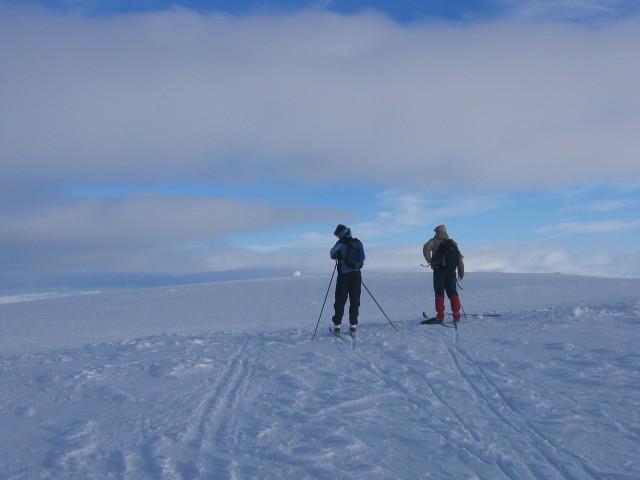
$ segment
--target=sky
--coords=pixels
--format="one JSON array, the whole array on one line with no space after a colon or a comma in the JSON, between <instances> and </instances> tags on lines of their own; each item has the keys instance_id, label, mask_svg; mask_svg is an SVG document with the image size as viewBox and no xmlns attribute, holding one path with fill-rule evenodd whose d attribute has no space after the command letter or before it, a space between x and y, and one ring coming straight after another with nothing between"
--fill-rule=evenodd
<instances>
[{"instance_id":1,"label":"sky","mask_svg":"<svg viewBox=\"0 0 640 480\"><path fill-rule=\"evenodd\" d=\"M367 249L366 271L422 272L422 246L442 222L462 248L468 271L545 272L622 277L640 277L640 107L640 59L640 2L619 0L341 1L104 1L98 0L0 1L0 290L95 286L105 282L148 285L160 278L214 278L206 275L303 272L331 275L333 265L328 255L336 223L348 224Z\"/></svg>"}]
</instances>

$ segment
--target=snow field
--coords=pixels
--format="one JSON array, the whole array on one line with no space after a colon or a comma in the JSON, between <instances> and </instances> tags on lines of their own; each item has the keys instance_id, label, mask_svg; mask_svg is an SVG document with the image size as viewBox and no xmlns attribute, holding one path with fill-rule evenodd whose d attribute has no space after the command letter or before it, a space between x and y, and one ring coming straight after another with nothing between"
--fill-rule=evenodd
<instances>
[{"instance_id":1,"label":"snow field","mask_svg":"<svg viewBox=\"0 0 640 480\"><path fill-rule=\"evenodd\" d=\"M640 479L640 355L637 350L640 304L632 299L531 308L503 310L505 316L463 319L458 328L419 325L418 313L401 315L405 304L393 303L387 291L378 298L401 330L395 333L376 309L366 308L356 340L330 336L327 315L323 317L316 341L311 341L315 318L306 318L304 328L286 326L244 330L234 328L236 307L223 303L229 321L217 329L193 332L171 331L82 344L85 333L78 333L65 347L20 353L11 350L0 357L0 470L7 479L390 479ZM50 306L69 308L88 299L66 299L64 304L37 302L50 318L56 316ZM274 284L267 281L258 297L273 293ZM160 292L140 292L150 305ZM275 313L277 302L268 311L261 306L263 320ZM148 318L145 328L153 329L153 318ZM320 313L317 300L310 309Z\"/></svg>"}]
</instances>

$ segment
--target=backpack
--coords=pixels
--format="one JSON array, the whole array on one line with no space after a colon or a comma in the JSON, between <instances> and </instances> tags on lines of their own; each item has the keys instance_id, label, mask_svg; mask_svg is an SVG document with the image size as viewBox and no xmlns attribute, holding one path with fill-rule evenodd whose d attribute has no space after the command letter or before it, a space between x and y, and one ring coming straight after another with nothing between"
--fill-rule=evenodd
<instances>
[{"instance_id":1,"label":"backpack","mask_svg":"<svg viewBox=\"0 0 640 480\"><path fill-rule=\"evenodd\" d=\"M434 269L440 268L450 270L454 270L459 267L461 254L455 242L450 239L446 239L441 244L435 254L431 263Z\"/></svg>"},{"instance_id":2,"label":"backpack","mask_svg":"<svg viewBox=\"0 0 640 480\"><path fill-rule=\"evenodd\" d=\"M347 251L345 256L343 259L344 263L350 268L355 269L361 269L363 266L365 257L363 243L357 238L348 238L343 241L347 246Z\"/></svg>"}]
</instances>

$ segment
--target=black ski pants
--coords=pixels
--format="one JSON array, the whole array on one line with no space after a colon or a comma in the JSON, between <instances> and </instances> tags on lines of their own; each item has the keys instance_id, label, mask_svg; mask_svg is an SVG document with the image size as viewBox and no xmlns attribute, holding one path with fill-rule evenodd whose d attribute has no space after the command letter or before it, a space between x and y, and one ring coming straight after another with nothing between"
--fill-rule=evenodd
<instances>
[{"instance_id":1,"label":"black ski pants","mask_svg":"<svg viewBox=\"0 0 640 480\"><path fill-rule=\"evenodd\" d=\"M343 274L339 273L337 279L335 293L334 313L333 320L334 325L340 325L341 323L347 298L349 298L350 305L349 310L349 321L351 325L357 325L358 321L361 291L361 271L355 271Z\"/></svg>"},{"instance_id":2,"label":"black ski pants","mask_svg":"<svg viewBox=\"0 0 640 480\"><path fill-rule=\"evenodd\" d=\"M435 297L444 297L445 290L448 298L451 298L458 295L456 279L456 271L448 269L435 269L433 272L433 281Z\"/></svg>"}]
</instances>

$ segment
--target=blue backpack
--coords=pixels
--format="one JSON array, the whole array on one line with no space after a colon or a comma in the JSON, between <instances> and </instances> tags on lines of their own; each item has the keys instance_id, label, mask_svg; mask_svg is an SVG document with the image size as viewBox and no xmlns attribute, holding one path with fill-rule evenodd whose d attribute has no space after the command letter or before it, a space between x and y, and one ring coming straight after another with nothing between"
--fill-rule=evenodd
<instances>
[{"instance_id":1,"label":"blue backpack","mask_svg":"<svg viewBox=\"0 0 640 480\"><path fill-rule=\"evenodd\" d=\"M348 238L343 241L347 246L347 252L343 260L348 267L354 269L361 269L363 266L365 257L363 243L357 238Z\"/></svg>"}]
</instances>

